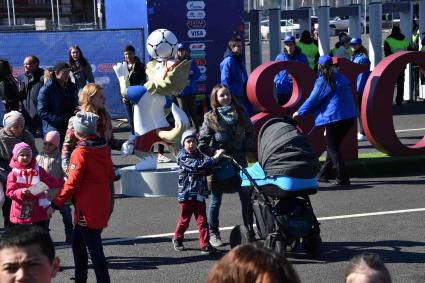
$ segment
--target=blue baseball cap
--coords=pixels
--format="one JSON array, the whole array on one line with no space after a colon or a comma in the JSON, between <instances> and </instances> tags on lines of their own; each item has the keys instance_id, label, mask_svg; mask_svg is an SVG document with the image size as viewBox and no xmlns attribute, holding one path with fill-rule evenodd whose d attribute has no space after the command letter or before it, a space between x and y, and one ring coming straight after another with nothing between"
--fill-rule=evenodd
<instances>
[{"instance_id":1,"label":"blue baseball cap","mask_svg":"<svg viewBox=\"0 0 425 283\"><path fill-rule=\"evenodd\" d=\"M290 42L294 42L295 44L295 37L291 35L287 35L286 37L285 35L284 42L285 43Z\"/></svg>"},{"instance_id":2,"label":"blue baseball cap","mask_svg":"<svg viewBox=\"0 0 425 283\"><path fill-rule=\"evenodd\" d=\"M352 45L361 45L362 43L362 42L361 38L355 37L354 37L350 40L349 44Z\"/></svg>"},{"instance_id":3,"label":"blue baseball cap","mask_svg":"<svg viewBox=\"0 0 425 283\"><path fill-rule=\"evenodd\" d=\"M320 56L318 60L318 64L323 65L332 65L332 59L331 57L327 55L322 55L324 56Z\"/></svg>"},{"instance_id":4,"label":"blue baseball cap","mask_svg":"<svg viewBox=\"0 0 425 283\"><path fill-rule=\"evenodd\" d=\"M178 50L182 49L186 49L185 45L183 43L179 43L177 46L177 47Z\"/></svg>"}]
</instances>

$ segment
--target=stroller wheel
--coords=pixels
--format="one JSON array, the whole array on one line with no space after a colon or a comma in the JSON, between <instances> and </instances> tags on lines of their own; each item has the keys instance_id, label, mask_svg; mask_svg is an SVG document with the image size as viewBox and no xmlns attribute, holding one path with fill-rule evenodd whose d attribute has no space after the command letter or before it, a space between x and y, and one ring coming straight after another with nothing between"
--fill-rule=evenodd
<instances>
[{"instance_id":1,"label":"stroller wheel","mask_svg":"<svg viewBox=\"0 0 425 283\"><path fill-rule=\"evenodd\" d=\"M310 233L307 237L303 238L303 242L302 242L304 249L309 257L311 257L317 260L320 256L321 250L322 240L319 234L314 233Z\"/></svg>"},{"instance_id":2,"label":"stroller wheel","mask_svg":"<svg viewBox=\"0 0 425 283\"><path fill-rule=\"evenodd\" d=\"M285 245L284 241L279 235L275 234L271 234L266 237L264 244L265 247L273 250L280 254L284 254L285 252Z\"/></svg>"},{"instance_id":3,"label":"stroller wheel","mask_svg":"<svg viewBox=\"0 0 425 283\"><path fill-rule=\"evenodd\" d=\"M232 248L238 245L245 244L251 242L249 232L244 225L236 225L232 230L230 236L230 244L231 248Z\"/></svg>"}]
</instances>

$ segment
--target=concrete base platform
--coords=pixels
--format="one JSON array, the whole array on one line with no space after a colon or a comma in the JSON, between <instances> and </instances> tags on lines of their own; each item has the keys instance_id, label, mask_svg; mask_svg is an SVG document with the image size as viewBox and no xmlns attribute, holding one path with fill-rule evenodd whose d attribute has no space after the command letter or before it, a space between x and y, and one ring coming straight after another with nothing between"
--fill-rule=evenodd
<instances>
[{"instance_id":1,"label":"concrete base platform","mask_svg":"<svg viewBox=\"0 0 425 283\"><path fill-rule=\"evenodd\" d=\"M120 169L121 178L119 184L116 188L115 193L129 196L150 197L171 196L176 197L178 190L178 167L176 163L158 163L158 170L140 171L135 170L135 166L124 167Z\"/></svg>"}]
</instances>

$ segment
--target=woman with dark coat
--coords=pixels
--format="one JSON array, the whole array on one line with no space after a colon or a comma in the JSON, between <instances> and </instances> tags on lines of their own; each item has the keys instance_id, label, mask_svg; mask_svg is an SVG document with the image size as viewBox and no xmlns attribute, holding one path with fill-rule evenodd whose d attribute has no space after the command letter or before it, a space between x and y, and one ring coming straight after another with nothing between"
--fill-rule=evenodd
<instances>
[{"instance_id":1,"label":"woman with dark coat","mask_svg":"<svg viewBox=\"0 0 425 283\"><path fill-rule=\"evenodd\" d=\"M69 48L69 64L71 71L70 76L71 74L71 79L75 84L77 88L79 94L82 89L87 83L94 83L94 79L91 66L87 60L84 56L79 46L74 45Z\"/></svg>"},{"instance_id":2,"label":"woman with dark coat","mask_svg":"<svg viewBox=\"0 0 425 283\"><path fill-rule=\"evenodd\" d=\"M242 166L247 167L247 161L245 157L245 152L251 147L254 134L254 128L247 114L230 92L225 86L219 84L214 87L211 94L210 102L212 110L205 114L203 124L200 130L199 139L199 148L201 152L209 156L213 156L216 151L220 149L225 149L225 154L234 158ZM249 211L249 206L250 202L248 193L241 188L241 181L238 171L229 160L224 159L218 163L221 168L234 169L233 181L229 183L221 182L220 178L223 173L221 169L216 169L212 175L211 190L212 195L209 207L208 219L211 245L217 247L223 244L220 237L219 228L219 213L223 192L227 190L234 190L238 191L241 201L243 221L246 227L251 231L252 225L252 217Z\"/></svg>"},{"instance_id":3,"label":"woman with dark coat","mask_svg":"<svg viewBox=\"0 0 425 283\"><path fill-rule=\"evenodd\" d=\"M350 185L350 181L340 149L342 141L354 124L357 114L350 83L348 79L333 68L331 56L324 55L319 58L318 65L319 76L316 80L313 90L309 97L298 110L293 115L294 120L308 113L315 114L315 126L325 126L326 132L326 145L327 155L326 160L321 169L318 176L320 181L327 182L333 165L336 166L337 172L336 183L339 185Z\"/></svg>"},{"instance_id":4,"label":"woman with dark coat","mask_svg":"<svg viewBox=\"0 0 425 283\"><path fill-rule=\"evenodd\" d=\"M21 112L23 107L22 102L25 98L24 85L15 78L12 73L12 68L8 61L4 59L0 59L0 97L4 104L4 112L6 113L15 110Z\"/></svg>"}]
</instances>

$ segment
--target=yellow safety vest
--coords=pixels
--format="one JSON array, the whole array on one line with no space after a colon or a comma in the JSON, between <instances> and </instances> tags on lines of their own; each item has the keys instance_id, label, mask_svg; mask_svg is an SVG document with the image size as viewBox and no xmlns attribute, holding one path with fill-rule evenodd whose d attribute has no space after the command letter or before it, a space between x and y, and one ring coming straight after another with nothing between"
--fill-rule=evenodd
<instances>
[{"instance_id":1,"label":"yellow safety vest","mask_svg":"<svg viewBox=\"0 0 425 283\"><path fill-rule=\"evenodd\" d=\"M306 55L310 68L314 70L315 65L315 61L316 55L318 52L318 48L314 43L308 44L298 41L296 45L301 49L302 53L303 53Z\"/></svg>"},{"instance_id":2,"label":"yellow safety vest","mask_svg":"<svg viewBox=\"0 0 425 283\"><path fill-rule=\"evenodd\" d=\"M409 43L407 39L405 38L402 40L398 40L391 37L390 37L386 39L385 40L390 47L393 54L397 52L404 51L406 51L409 45Z\"/></svg>"},{"instance_id":3,"label":"yellow safety vest","mask_svg":"<svg viewBox=\"0 0 425 283\"><path fill-rule=\"evenodd\" d=\"M425 46L424 44L421 48L421 51L425 51Z\"/></svg>"},{"instance_id":4,"label":"yellow safety vest","mask_svg":"<svg viewBox=\"0 0 425 283\"><path fill-rule=\"evenodd\" d=\"M416 33L412 34L412 42L416 47L418 46L418 42L417 42L419 35L419 28Z\"/></svg>"}]
</instances>

